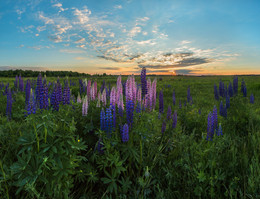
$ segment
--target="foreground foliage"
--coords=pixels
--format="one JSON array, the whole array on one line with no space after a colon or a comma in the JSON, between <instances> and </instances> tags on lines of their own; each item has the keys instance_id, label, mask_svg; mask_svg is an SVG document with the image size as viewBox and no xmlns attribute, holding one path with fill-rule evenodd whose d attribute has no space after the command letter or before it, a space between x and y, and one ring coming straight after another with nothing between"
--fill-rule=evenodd
<instances>
[{"instance_id":1,"label":"foreground foliage","mask_svg":"<svg viewBox=\"0 0 260 199\"><path fill-rule=\"evenodd\" d=\"M218 120L223 129L223 135L214 135L212 141L207 140L207 116L214 106L220 107L221 100L215 100L213 86L218 83L219 77L181 77L175 78L163 76L162 81L158 81L157 90L163 90L164 108L162 112L158 101L155 109L138 113L134 112L133 123L129 131L129 140L123 142L119 124L113 131L110 138L105 131L100 129L100 114L102 107L97 107L95 100L89 103L86 117L82 115L82 103L72 102L68 105L60 105L59 111L39 109L36 113L25 116L25 92L18 92L13 94L12 112L11 119L6 118L6 106L0 107L0 198L165 198L260 198L260 110L258 98L260 91L259 77L245 79L249 93L253 92L255 96L254 104L240 92L230 99L230 106L226 117L218 116ZM167 120L167 108L169 104L178 114L177 128L173 128L172 119ZM194 102L185 106L179 107L179 100L186 101L188 85ZM0 99L1 104L7 105L7 99L2 88ZM128 116L124 113L123 117L118 117L116 123L125 124ZM76 96L79 91L79 87L76 83L71 89L71 93ZM173 88L175 89L176 99L177 104L173 105L172 98ZM222 77L226 85L233 77ZM106 81L116 85L116 79L106 79ZM163 131L161 125L166 125ZM98 80L98 87L102 81Z\"/></svg>"}]
</instances>

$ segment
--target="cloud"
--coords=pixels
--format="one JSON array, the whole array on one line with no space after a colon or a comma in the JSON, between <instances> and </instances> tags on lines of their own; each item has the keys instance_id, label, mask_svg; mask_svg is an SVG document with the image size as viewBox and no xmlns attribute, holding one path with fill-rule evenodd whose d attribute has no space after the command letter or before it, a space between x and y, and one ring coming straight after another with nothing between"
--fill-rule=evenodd
<instances>
[{"instance_id":1,"label":"cloud","mask_svg":"<svg viewBox=\"0 0 260 199\"><path fill-rule=\"evenodd\" d=\"M91 15L91 11L85 6L84 5L82 10L80 10L76 8L74 8L74 15L77 16L78 22L76 22L74 23L85 24L88 22L89 22L89 16Z\"/></svg>"},{"instance_id":2,"label":"cloud","mask_svg":"<svg viewBox=\"0 0 260 199\"><path fill-rule=\"evenodd\" d=\"M62 41L62 39L60 35L52 35L48 37L49 39L55 43L63 42Z\"/></svg>"},{"instance_id":3,"label":"cloud","mask_svg":"<svg viewBox=\"0 0 260 199\"><path fill-rule=\"evenodd\" d=\"M174 64L170 64L168 65L163 63L159 64L140 64L138 65L141 69L143 67L157 69L166 68L170 68L187 67L197 65L199 65L212 62L214 60L212 60L205 58L197 58L193 57L195 58L186 58L182 60L177 62Z\"/></svg>"},{"instance_id":4,"label":"cloud","mask_svg":"<svg viewBox=\"0 0 260 199\"><path fill-rule=\"evenodd\" d=\"M122 5L115 5L114 8L117 9L122 9Z\"/></svg>"},{"instance_id":5,"label":"cloud","mask_svg":"<svg viewBox=\"0 0 260 199\"><path fill-rule=\"evenodd\" d=\"M60 9L59 12L62 12L69 9L67 8L65 9L63 8L61 3L57 3L53 5L52 6L52 7L56 7Z\"/></svg>"},{"instance_id":6,"label":"cloud","mask_svg":"<svg viewBox=\"0 0 260 199\"><path fill-rule=\"evenodd\" d=\"M110 57L106 57L108 56L100 55L102 56L97 56L98 58L102 58L103 59L112 61L117 62L125 62L122 60L117 59Z\"/></svg>"},{"instance_id":7,"label":"cloud","mask_svg":"<svg viewBox=\"0 0 260 199\"><path fill-rule=\"evenodd\" d=\"M141 32L141 27L137 26L133 28L129 31L128 36L133 37L137 35L137 34Z\"/></svg>"},{"instance_id":8,"label":"cloud","mask_svg":"<svg viewBox=\"0 0 260 199\"><path fill-rule=\"evenodd\" d=\"M178 75L182 75L180 74L185 75L193 75L195 70L189 69L182 69L178 70L174 70L175 74Z\"/></svg>"},{"instance_id":9,"label":"cloud","mask_svg":"<svg viewBox=\"0 0 260 199\"><path fill-rule=\"evenodd\" d=\"M54 20L48 17L44 16L44 13L43 12L39 12L38 15L39 19L43 21L45 24L45 25L48 24L54 24Z\"/></svg>"},{"instance_id":10,"label":"cloud","mask_svg":"<svg viewBox=\"0 0 260 199\"><path fill-rule=\"evenodd\" d=\"M77 47L85 49L85 45L77 45Z\"/></svg>"},{"instance_id":11,"label":"cloud","mask_svg":"<svg viewBox=\"0 0 260 199\"><path fill-rule=\"evenodd\" d=\"M69 53L73 53L71 54L76 53L83 53L85 52L81 50L69 49L61 49L60 52Z\"/></svg>"},{"instance_id":12,"label":"cloud","mask_svg":"<svg viewBox=\"0 0 260 199\"><path fill-rule=\"evenodd\" d=\"M144 18L138 18L137 21L143 21L144 22L149 20L151 18L147 17L142 17Z\"/></svg>"},{"instance_id":13,"label":"cloud","mask_svg":"<svg viewBox=\"0 0 260 199\"><path fill-rule=\"evenodd\" d=\"M79 60L83 60L87 58L85 57L75 57L74 59Z\"/></svg>"},{"instance_id":14,"label":"cloud","mask_svg":"<svg viewBox=\"0 0 260 199\"><path fill-rule=\"evenodd\" d=\"M146 44L150 45L154 45L157 43L155 42L151 39L149 40L147 40L135 42L139 45L146 45Z\"/></svg>"},{"instance_id":15,"label":"cloud","mask_svg":"<svg viewBox=\"0 0 260 199\"><path fill-rule=\"evenodd\" d=\"M74 42L77 43L81 43L85 42L85 38L80 38L82 39L78 39L77 41Z\"/></svg>"},{"instance_id":16,"label":"cloud","mask_svg":"<svg viewBox=\"0 0 260 199\"><path fill-rule=\"evenodd\" d=\"M179 43L182 45L188 44L193 42L186 40L184 40Z\"/></svg>"},{"instance_id":17,"label":"cloud","mask_svg":"<svg viewBox=\"0 0 260 199\"><path fill-rule=\"evenodd\" d=\"M120 70L120 68L118 67L99 67L99 69L106 70Z\"/></svg>"}]
</instances>

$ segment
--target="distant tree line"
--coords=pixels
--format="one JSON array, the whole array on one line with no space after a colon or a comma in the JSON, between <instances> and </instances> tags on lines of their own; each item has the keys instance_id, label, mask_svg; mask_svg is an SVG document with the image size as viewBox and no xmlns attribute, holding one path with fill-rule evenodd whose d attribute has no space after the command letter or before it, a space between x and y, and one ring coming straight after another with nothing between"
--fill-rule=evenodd
<instances>
[{"instance_id":1,"label":"distant tree line","mask_svg":"<svg viewBox=\"0 0 260 199\"><path fill-rule=\"evenodd\" d=\"M36 77L40 74L38 73L42 73L42 75L45 75L45 73L47 77L64 77L69 76L67 77L72 77L85 76L83 77L91 76L90 74L74 72L70 71L41 71L23 70L18 69L16 70L10 70L0 71L0 77L13 77L18 76L21 74L22 77Z\"/></svg>"}]
</instances>

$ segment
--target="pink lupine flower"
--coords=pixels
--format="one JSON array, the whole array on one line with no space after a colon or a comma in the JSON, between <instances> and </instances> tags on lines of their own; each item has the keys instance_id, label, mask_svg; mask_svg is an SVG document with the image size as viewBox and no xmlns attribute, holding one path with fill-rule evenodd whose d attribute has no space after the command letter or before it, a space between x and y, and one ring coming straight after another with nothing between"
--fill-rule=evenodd
<instances>
[{"instance_id":1,"label":"pink lupine flower","mask_svg":"<svg viewBox=\"0 0 260 199\"><path fill-rule=\"evenodd\" d=\"M88 111L88 98L86 95L83 101L82 108L82 116L86 116Z\"/></svg>"},{"instance_id":2,"label":"pink lupine flower","mask_svg":"<svg viewBox=\"0 0 260 199\"><path fill-rule=\"evenodd\" d=\"M78 93L77 99L77 103L81 103L82 101L80 95L80 93Z\"/></svg>"},{"instance_id":3,"label":"pink lupine flower","mask_svg":"<svg viewBox=\"0 0 260 199\"><path fill-rule=\"evenodd\" d=\"M101 96L101 100L103 104L103 106L106 106L106 90L104 89Z\"/></svg>"},{"instance_id":4,"label":"pink lupine flower","mask_svg":"<svg viewBox=\"0 0 260 199\"><path fill-rule=\"evenodd\" d=\"M153 100L153 109L155 109L156 103L156 86L157 82L156 78L155 78L152 84L152 94L153 98L152 96Z\"/></svg>"},{"instance_id":5,"label":"pink lupine flower","mask_svg":"<svg viewBox=\"0 0 260 199\"><path fill-rule=\"evenodd\" d=\"M91 87L91 80L88 80L87 87L87 96L90 97Z\"/></svg>"},{"instance_id":6,"label":"pink lupine flower","mask_svg":"<svg viewBox=\"0 0 260 199\"><path fill-rule=\"evenodd\" d=\"M110 105L111 105L115 106L116 104L116 91L115 87L112 87L110 95Z\"/></svg>"}]
</instances>

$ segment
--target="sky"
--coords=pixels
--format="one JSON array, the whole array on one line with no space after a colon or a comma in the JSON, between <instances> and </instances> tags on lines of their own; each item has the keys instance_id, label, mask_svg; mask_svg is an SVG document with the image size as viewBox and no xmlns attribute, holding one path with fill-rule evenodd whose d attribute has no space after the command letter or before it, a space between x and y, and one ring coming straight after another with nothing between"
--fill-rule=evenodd
<instances>
[{"instance_id":1,"label":"sky","mask_svg":"<svg viewBox=\"0 0 260 199\"><path fill-rule=\"evenodd\" d=\"M146 67L148 74L158 74L213 75L260 74L260 0L254 0L139 0L59 0L0 0L0 70L16 68L38 70L65 70L81 72L92 74L139 74L142 67Z\"/></svg>"}]
</instances>

